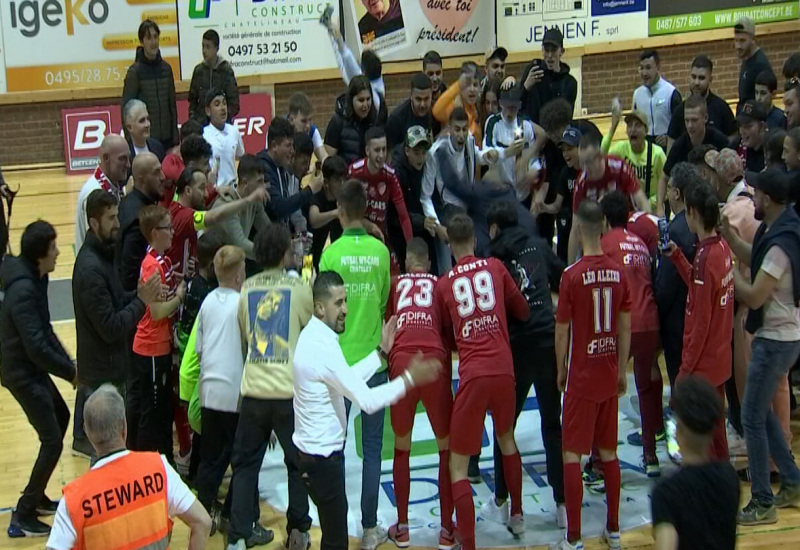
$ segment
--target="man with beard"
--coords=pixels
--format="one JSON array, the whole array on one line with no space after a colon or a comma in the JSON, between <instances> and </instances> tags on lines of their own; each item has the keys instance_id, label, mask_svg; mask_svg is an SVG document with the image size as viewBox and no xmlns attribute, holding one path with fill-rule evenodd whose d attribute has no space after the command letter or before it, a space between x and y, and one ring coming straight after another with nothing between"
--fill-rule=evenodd
<instances>
[{"instance_id":1,"label":"man with beard","mask_svg":"<svg viewBox=\"0 0 800 550\"><path fill-rule=\"evenodd\" d=\"M422 59L422 71L431 79L433 94L432 98L434 102L438 99L440 95L446 91L447 87L443 80L443 64L441 56L438 52L431 50L426 53Z\"/></svg>"},{"instance_id":2,"label":"man with beard","mask_svg":"<svg viewBox=\"0 0 800 550\"><path fill-rule=\"evenodd\" d=\"M662 148L667 146L668 140L667 136L672 114L682 102L680 93L673 84L663 78L660 72L660 54L655 50L646 50L640 55L638 72L642 83L634 92L632 103L634 109L640 109L649 115L648 135L659 144Z\"/></svg>"},{"instance_id":3,"label":"man with beard","mask_svg":"<svg viewBox=\"0 0 800 550\"><path fill-rule=\"evenodd\" d=\"M393 150L395 146L405 141L406 131L413 126L422 126L430 135L437 135L440 129L440 124L434 120L431 112L433 88L431 80L425 73L418 73L412 76L410 84L411 86L410 97L395 108L390 114L385 128L389 150Z\"/></svg>"},{"instance_id":4,"label":"man with beard","mask_svg":"<svg viewBox=\"0 0 800 550\"><path fill-rule=\"evenodd\" d=\"M758 75L765 71L773 72L770 62L763 50L758 45L755 40L756 30L754 21L748 17L741 17L734 26L734 42L736 54L741 61L738 90L737 116L746 101L755 98L755 82Z\"/></svg>"},{"instance_id":5,"label":"man with beard","mask_svg":"<svg viewBox=\"0 0 800 550\"><path fill-rule=\"evenodd\" d=\"M134 331L145 310L145 306L161 299L161 281L156 273L145 282L138 286L136 293L125 293L114 269L114 246L119 229L118 200L114 194L102 189L94 189L86 201L86 212L89 228L84 245L80 248L73 268L72 285L77 340L78 392L86 398L103 384L110 383L116 386L122 396L126 395L125 381L130 367L130 360L128 336ZM83 406L76 406L75 415L76 424L83 422Z\"/></svg>"}]
</instances>

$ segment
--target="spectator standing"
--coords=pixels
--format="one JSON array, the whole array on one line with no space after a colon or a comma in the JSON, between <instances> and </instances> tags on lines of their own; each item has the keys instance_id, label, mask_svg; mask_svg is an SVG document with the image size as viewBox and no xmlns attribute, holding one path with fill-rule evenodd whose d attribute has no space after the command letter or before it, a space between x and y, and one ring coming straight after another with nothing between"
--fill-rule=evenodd
<instances>
[{"instance_id":1,"label":"spectator standing","mask_svg":"<svg viewBox=\"0 0 800 550\"><path fill-rule=\"evenodd\" d=\"M175 184L186 167L206 171L210 181L215 179L210 167L210 160L212 156L212 150L210 144L202 137L203 129L195 120L189 119L181 125L180 133L181 137L181 143L177 152L167 154L162 162L162 169L165 175L165 181L164 196L160 202L162 206L168 208L174 197ZM215 197L216 191L213 185L209 192L211 203Z\"/></svg>"},{"instance_id":2,"label":"spectator standing","mask_svg":"<svg viewBox=\"0 0 800 550\"><path fill-rule=\"evenodd\" d=\"M389 115L386 126L387 144L390 152L399 144L404 143L407 131L413 126L422 126L431 137L437 135L441 128L439 122L435 120L431 113L433 89L431 79L424 73L417 73L412 76L410 83L410 97L398 105Z\"/></svg>"},{"instance_id":3,"label":"spectator standing","mask_svg":"<svg viewBox=\"0 0 800 550\"><path fill-rule=\"evenodd\" d=\"M785 130L787 122L785 112L773 104L777 90L777 80L775 74L771 71L764 70L756 77L755 84L755 94L754 98L762 107L767 112L767 117L766 121L768 130L779 129Z\"/></svg>"},{"instance_id":4,"label":"spectator standing","mask_svg":"<svg viewBox=\"0 0 800 550\"><path fill-rule=\"evenodd\" d=\"M312 247L312 259L314 268L318 269L322 253L329 238L332 244L342 235L342 229L339 219L337 204L337 197L347 173L347 167L341 157L333 156L325 159L322 165L323 187L312 199L309 209L309 223L313 234Z\"/></svg>"},{"instance_id":5,"label":"spectator standing","mask_svg":"<svg viewBox=\"0 0 800 550\"><path fill-rule=\"evenodd\" d=\"M493 80L502 82L506 77L506 62L508 55L507 49L501 46L490 46L486 51L484 55L485 63L485 75L481 82L482 90L488 81Z\"/></svg>"},{"instance_id":6,"label":"spectator standing","mask_svg":"<svg viewBox=\"0 0 800 550\"><path fill-rule=\"evenodd\" d=\"M152 117L151 121L152 125L151 132L153 138L159 141L165 151L178 144L178 127L176 97L173 70L169 63L162 58L160 50L160 28L154 21L147 19L140 24L138 32L139 44L136 51L136 61L128 70L125 78L121 104L126 105L131 99L139 99L145 103Z\"/></svg>"},{"instance_id":7,"label":"spectator standing","mask_svg":"<svg viewBox=\"0 0 800 550\"><path fill-rule=\"evenodd\" d=\"M634 110L638 109L646 113L648 118L648 136L663 148L667 147L669 126L674 112L682 102L681 94L674 85L660 75L660 56L657 50L646 50L639 56L639 74L642 84L634 91L632 105Z\"/></svg>"},{"instance_id":8,"label":"spectator standing","mask_svg":"<svg viewBox=\"0 0 800 550\"><path fill-rule=\"evenodd\" d=\"M147 106L143 101L134 98L124 104L122 113L123 123L125 127L131 159L142 153L151 152L161 161L165 158L165 150L160 141L151 136L151 124L149 112Z\"/></svg>"},{"instance_id":9,"label":"spectator standing","mask_svg":"<svg viewBox=\"0 0 800 550\"><path fill-rule=\"evenodd\" d=\"M327 127L324 144L329 155L339 155L349 164L360 158L364 151L365 145L364 136L367 130L377 122L377 111L374 105L372 95L372 87L368 79L364 76L357 76L350 81L342 106L338 101L334 114Z\"/></svg>"},{"instance_id":10,"label":"spectator standing","mask_svg":"<svg viewBox=\"0 0 800 550\"><path fill-rule=\"evenodd\" d=\"M434 104L442 94L447 90L447 86L443 79L443 64L442 59L438 52L433 50L426 52L422 59L422 71L431 79L433 94L432 99Z\"/></svg>"},{"instance_id":11,"label":"spectator standing","mask_svg":"<svg viewBox=\"0 0 800 550\"><path fill-rule=\"evenodd\" d=\"M126 181L130 171L131 162L127 143L121 136L110 134L104 138L100 148L100 158L99 163L92 176L88 179L79 192L76 209L75 226L75 252L77 257L89 228L88 218L86 212L86 203L90 194L98 188L114 195L118 202L124 194Z\"/></svg>"},{"instance_id":12,"label":"spectator standing","mask_svg":"<svg viewBox=\"0 0 800 550\"><path fill-rule=\"evenodd\" d=\"M738 115L747 100L755 99L755 80L764 71L774 72L766 55L756 42L756 29L754 21L748 17L741 17L734 26L734 45L737 56L741 61L739 76L737 114Z\"/></svg>"},{"instance_id":13,"label":"spectator standing","mask_svg":"<svg viewBox=\"0 0 800 550\"><path fill-rule=\"evenodd\" d=\"M312 121L313 113L313 107L307 95L301 92L296 92L289 98L289 111L286 117L294 126L297 133L307 133L313 143L314 154L319 162L323 162L328 155L326 148L325 150L323 139L318 128Z\"/></svg>"},{"instance_id":14,"label":"spectator standing","mask_svg":"<svg viewBox=\"0 0 800 550\"><path fill-rule=\"evenodd\" d=\"M739 260L750 268L749 282L738 269L733 271L736 298L750 308L745 329L755 336L744 394L742 416L752 482L752 498L738 515L738 524L745 525L774 523L778 521L776 509L798 505L800 501L800 473L785 439L781 423L772 408L773 397L800 354L800 328L798 303L800 299L800 219L789 206L791 179L780 170L771 169L765 172L750 175L749 181L755 190L755 218L763 221L751 246L732 231L726 218L722 220L723 234ZM769 461L771 457L780 472L781 491L774 497L770 485Z\"/></svg>"},{"instance_id":15,"label":"spectator standing","mask_svg":"<svg viewBox=\"0 0 800 550\"><path fill-rule=\"evenodd\" d=\"M238 129L226 121L229 119L226 93L218 88L213 88L206 93L204 100L205 110L208 117L208 122L203 131L203 138L211 145L213 154L212 161L212 170L216 175L215 186L226 186L236 183L236 161L244 155L245 151L241 135Z\"/></svg>"},{"instance_id":16,"label":"spectator standing","mask_svg":"<svg viewBox=\"0 0 800 550\"><path fill-rule=\"evenodd\" d=\"M728 219L733 230L748 243L752 243L760 222L754 217L755 209L753 201L753 195L746 181L741 159L732 149L726 148L719 152L711 149L705 153L705 161L714 174L709 183L716 189L721 206L721 211Z\"/></svg>"},{"instance_id":17,"label":"spectator standing","mask_svg":"<svg viewBox=\"0 0 800 550\"><path fill-rule=\"evenodd\" d=\"M787 130L800 126L800 77L796 77L787 81L784 96L784 111L787 118Z\"/></svg>"},{"instance_id":18,"label":"spectator standing","mask_svg":"<svg viewBox=\"0 0 800 550\"><path fill-rule=\"evenodd\" d=\"M54 271L59 252L56 242L56 230L47 222L39 220L28 225L22 234L19 257L7 256L3 260L0 276L5 294L0 325L0 350L3 359L0 365L0 380L20 405L37 434L41 444L28 482L11 516L9 533L12 537L43 536L50 532L50 527L36 518L39 513L52 515L58 505L45 496L45 490L60 457L69 421L69 410L50 376L56 376L76 385L77 381L76 367L54 332L51 324L47 291L50 273Z\"/></svg>"},{"instance_id":19,"label":"spectator standing","mask_svg":"<svg viewBox=\"0 0 800 550\"><path fill-rule=\"evenodd\" d=\"M690 95L698 95L706 99L708 118L707 124L731 138L735 138L737 128L735 119L728 103L710 90L710 86L713 81L713 62L705 55L699 55L693 60L690 70L689 85ZM683 103L674 110L668 132L669 142L667 150L671 147L675 140L679 139L685 132L684 113L684 105Z\"/></svg>"},{"instance_id":20,"label":"spectator standing","mask_svg":"<svg viewBox=\"0 0 800 550\"><path fill-rule=\"evenodd\" d=\"M468 116L469 124L469 129L477 144L482 142L482 130L477 109L477 102L479 98L480 88L477 72L477 65L473 62L465 62L461 67L461 71L458 81L451 85L437 100L433 107L433 115L441 125L449 124L453 111L457 108L455 100L460 99L460 106Z\"/></svg>"},{"instance_id":21,"label":"spectator standing","mask_svg":"<svg viewBox=\"0 0 800 550\"><path fill-rule=\"evenodd\" d=\"M347 299L347 311L350 319L339 339L346 363L353 367L374 352L381 340L381 330L390 288L390 255L385 245L365 232L362 223L367 211L367 191L359 180L350 180L344 183L337 199L340 223L344 231L342 236L324 251L320 263L320 271L335 271L340 275L351 292ZM364 451L362 477L361 504L363 534L361 546L363 550L373 550L387 540L388 535L385 529L377 524L377 514L384 418L383 408L367 412L362 411L362 447ZM378 368L367 382L368 387L376 387L386 383L388 378L385 368ZM348 401L347 407L348 415L350 406Z\"/></svg>"},{"instance_id":22,"label":"spectator standing","mask_svg":"<svg viewBox=\"0 0 800 550\"><path fill-rule=\"evenodd\" d=\"M745 101L739 111L737 118L740 136L731 142L730 147L735 150L741 159L744 171L761 172L765 167L765 154L767 135L767 112L760 103L753 99Z\"/></svg>"},{"instance_id":23,"label":"spectator standing","mask_svg":"<svg viewBox=\"0 0 800 550\"><path fill-rule=\"evenodd\" d=\"M568 254L568 245L572 224L572 197L576 182L580 174L579 143L582 135L580 130L572 126L568 126L564 131L558 143L565 163L556 177L550 179L554 182L555 192L555 197L552 202L539 205L539 213L556 217L556 232L557 236L556 251L562 262L566 263Z\"/></svg>"},{"instance_id":24,"label":"spectator standing","mask_svg":"<svg viewBox=\"0 0 800 550\"><path fill-rule=\"evenodd\" d=\"M202 42L202 53L203 61L195 66L192 75L189 91L189 117L204 126L208 120L204 104L207 93L213 88L218 89L224 92L227 102L227 116L226 121L232 120L240 112L239 90L233 69L229 62L219 55L220 37L216 30L209 29L203 33Z\"/></svg>"}]
</instances>

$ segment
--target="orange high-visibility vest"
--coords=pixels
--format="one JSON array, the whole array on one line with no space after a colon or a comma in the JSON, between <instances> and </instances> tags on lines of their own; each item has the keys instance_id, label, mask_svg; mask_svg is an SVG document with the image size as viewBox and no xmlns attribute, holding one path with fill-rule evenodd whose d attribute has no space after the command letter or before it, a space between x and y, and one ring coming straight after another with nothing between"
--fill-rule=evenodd
<instances>
[{"instance_id":1,"label":"orange high-visibility vest","mask_svg":"<svg viewBox=\"0 0 800 550\"><path fill-rule=\"evenodd\" d=\"M91 471L64 487L63 491L69 515L77 534L76 550L168 550L172 527L172 522L168 515L167 476L161 457L158 453L142 452L132 452Z\"/></svg>"}]
</instances>

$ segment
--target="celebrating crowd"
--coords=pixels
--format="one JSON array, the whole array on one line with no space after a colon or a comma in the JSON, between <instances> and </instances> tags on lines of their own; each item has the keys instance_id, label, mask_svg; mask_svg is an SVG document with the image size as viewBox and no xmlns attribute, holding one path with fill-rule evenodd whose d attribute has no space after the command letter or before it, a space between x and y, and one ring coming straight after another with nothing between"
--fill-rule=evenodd
<instances>
[{"instance_id":1,"label":"celebrating crowd","mask_svg":"<svg viewBox=\"0 0 800 550\"><path fill-rule=\"evenodd\" d=\"M72 360L51 328L46 286L59 254L54 226L41 219L25 227L18 256L5 256L0 273L5 296L0 323L1 379L38 433L42 448L10 522L9 536L48 536L47 549L167 548L174 516L191 527L189 549L203 549L210 534L222 533L230 550L269 544L276 535L260 523L258 477L266 452L280 444L287 472L286 549L307 550L311 544L309 502L316 504L323 550L349 547L343 451L352 404L361 409L361 549L374 550L389 539L401 548L409 547L410 454L416 410L423 404L438 446L439 549L475 549L476 512L471 484L483 481L479 460L486 413L492 417L495 493L476 514L506 526L512 538L525 534L521 461L513 433L532 385L537 396L549 484L564 537L553 548L582 550L581 515L584 489L606 495L607 517L601 540L613 550L620 549L621 478L618 445L619 398L626 392L631 361L642 430L625 435L627 445L641 447L641 473L655 480L651 503L656 549L735 548L737 526L776 523L779 508L800 506L800 472L791 451L792 371L800 355L800 53L785 60L784 112L774 104L779 80L756 40L755 24L743 17L732 30L741 68L736 109L712 92L714 61L701 53L690 63L688 98L661 75L659 51L642 51L630 112L615 99L607 135L588 120L572 119L579 85L562 59L565 39L556 27L543 35L541 58L528 63L518 78L505 75L506 48L488 50L484 67L466 61L454 83L445 83L439 53L429 51L409 80L408 99L389 109L379 56L367 48L357 61L332 21L324 20L346 87L323 134L313 122L314 104L301 92L291 97L287 114L271 121L264 150L248 155L232 119L240 109L237 84L214 29L203 35L203 62L193 70L189 119L178 126L172 70L160 56L158 24L142 22L136 61L126 76L123 97L124 135L104 138L97 168L78 194L75 222L76 257L72 280L78 359ZM44 494L59 459L71 415L50 375L69 381L76 389L72 451L89 457L92 469L66 486L58 502ZM393 482L398 521L386 529L377 522L386 406L394 433ZM663 441L678 469L663 478L657 450ZM740 483L749 483L752 498L740 508ZM662 349L670 391L665 392L659 360ZM731 457L748 457L745 469L734 470ZM233 473L227 492L219 491L229 466ZM626 139L614 138L624 120ZM54 514L52 527L38 518Z\"/></svg>"}]
</instances>

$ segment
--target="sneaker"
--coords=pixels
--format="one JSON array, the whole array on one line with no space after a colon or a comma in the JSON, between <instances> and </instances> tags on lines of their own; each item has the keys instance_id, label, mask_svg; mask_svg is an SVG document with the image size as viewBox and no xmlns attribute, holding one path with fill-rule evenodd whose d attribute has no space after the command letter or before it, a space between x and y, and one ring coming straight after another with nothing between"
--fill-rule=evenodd
<instances>
[{"instance_id":1,"label":"sneaker","mask_svg":"<svg viewBox=\"0 0 800 550\"><path fill-rule=\"evenodd\" d=\"M728 424L727 429L727 441L729 453L730 456L737 456L742 457L747 456L747 449L745 440Z\"/></svg>"},{"instance_id":2,"label":"sneaker","mask_svg":"<svg viewBox=\"0 0 800 550\"><path fill-rule=\"evenodd\" d=\"M677 425L674 418L670 417L665 422L665 426L668 456L673 463L680 465L682 461L682 457L680 453L680 448L678 443L676 434L677 430Z\"/></svg>"},{"instance_id":3,"label":"sneaker","mask_svg":"<svg viewBox=\"0 0 800 550\"><path fill-rule=\"evenodd\" d=\"M226 546L226 550L246 550L247 546L246 547L245 539L239 539L234 543L228 542Z\"/></svg>"},{"instance_id":4,"label":"sneaker","mask_svg":"<svg viewBox=\"0 0 800 550\"><path fill-rule=\"evenodd\" d=\"M365 528L362 535L361 548L363 550L375 550L380 545L384 543L388 540L388 532L379 525L374 526L376 527L369 528Z\"/></svg>"},{"instance_id":5,"label":"sneaker","mask_svg":"<svg viewBox=\"0 0 800 550\"><path fill-rule=\"evenodd\" d=\"M638 431L632 433L627 436L627 440L628 444L634 446L641 447L643 446L642 435L642 431ZM663 442L666 438L666 434L663 429L656 432L656 442Z\"/></svg>"},{"instance_id":6,"label":"sneaker","mask_svg":"<svg viewBox=\"0 0 800 550\"><path fill-rule=\"evenodd\" d=\"M737 514L737 521L739 525L754 525L773 524L778 522L777 510L774 505L764 506L751 499L749 503Z\"/></svg>"},{"instance_id":7,"label":"sneaker","mask_svg":"<svg viewBox=\"0 0 800 550\"><path fill-rule=\"evenodd\" d=\"M563 539L556 543L549 545L550 550L584 550L584 546L582 540L579 540L571 544L567 539Z\"/></svg>"},{"instance_id":8,"label":"sneaker","mask_svg":"<svg viewBox=\"0 0 800 550\"><path fill-rule=\"evenodd\" d=\"M480 470L479 465L479 461L477 457L475 458L470 458L467 475L468 479L471 484L477 484L481 483L482 479Z\"/></svg>"},{"instance_id":9,"label":"sneaker","mask_svg":"<svg viewBox=\"0 0 800 550\"><path fill-rule=\"evenodd\" d=\"M7 532L10 538L35 537L44 537L49 535L51 530L50 526L35 517L29 518L23 518L18 516L15 511L12 515L11 521Z\"/></svg>"},{"instance_id":10,"label":"sneaker","mask_svg":"<svg viewBox=\"0 0 800 550\"><path fill-rule=\"evenodd\" d=\"M512 533L516 537L520 537L525 533L525 529L524 518L522 514L518 514L510 517L507 526L508 531Z\"/></svg>"},{"instance_id":11,"label":"sneaker","mask_svg":"<svg viewBox=\"0 0 800 550\"><path fill-rule=\"evenodd\" d=\"M211 518L211 527L209 537L214 536L219 529L219 524L221 520L221 515L222 509L219 502L217 501L213 503L209 515Z\"/></svg>"},{"instance_id":12,"label":"sneaker","mask_svg":"<svg viewBox=\"0 0 800 550\"><path fill-rule=\"evenodd\" d=\"M285 547L289 550L308 550L311 544L310 539L310 535L308 532L304 532L297 529L292 529L286 542Z\"/></svg>"},{"instance_id":13,"label":"sneaker","mask_svg":"<svg viewBox=\"0 0 800 550\"><path fill-rule=\"evenodd\" d=\"M185 455L181 455L180 452L176 453L175 458L174 457L175 462L176 470L180 476L184 478L188 477L192 453L191 448Z\"/></svg>"},{"instance_id":14,"label":"sneaker","mask_svg":"<svg viewBox=\"0 0 800 550\"><path fill-rule=\"evenodd\" d=\"M253 527L251 534L245 541L246 548L250 548L269 544L274 538L274 533L272 530L264 528L261 524L257 523Z\"/></svg>"},{"instance_id":15,"label":"sneaker","mask_svg":"<svg viewBox=\"0 0 800 550\"><path fill-rule=\"evenodd\" d=\"M60 501L53 501L49 499L45 494L36 509L37 514L41 516L46 516L55 515Z\"/></svg>"},{"instance_id":16,"label":"sneaker","mask_svg":"<svg viewBox=\"0 0 800 550\"><path fill-rule=\"evenodd\" d=\"M74 439L72 445L72 455L78 457L83 458L90 459L93 449L88 439Z\"/></svg>"},{"instance_id":17,"label":"sneaker","mask_svg":"<svg viewBox=\"0 0 800 550\"><path fill-rule=\"evenodd\" d=\"M438 549L441 550L454 550L457 544L454 532L448 531L443 528L440 531Z\"/></svg>"},{"instance_id":18,"label":"sneaker","mask_svg":"<svg viewBox=\"0 0 800 550\"><path fill-rule=\"evenodd\" d=\"M740 480L746 482L751 482L752 480L751 473L748 466L738 470L737 469L737 474ZM780 483L780 474L774 471L770 471L770 484L776 484Z\"/></svg>"},{"instance_id":19,"label":"sneaker","mask_svg":"<svg viewBox=\"0 0 800 550\"><path fill-rule=\"evenodd\" d=\"M398 548L406 548L410 546L410 540L408 526L407 524L400 524L398 523L391 526L388 531L388 538L393 541Z\"/></svg>"},{"instance_id":20,"label":"sneaker","mask_svg":"<svg viewBox=\"0 0 800 550\"><path fill-rule=\"evenodd\" d=\"M563 504L558 504L556 517L557 521L557 526L561 529L567 529L567 512L565 504L561 503Z\"/></svg>"},{"instance_id":21,"label":"sneaker","mask_svg":"<svg viewBox=\"0 0 800 550\"><path fill-rule=\"evenodd\" d=\"M597 472L593 468L589 467L591 463L587 463L588 468L585 468L582 474L583 481L587 488L591 491L598 494L605 494L605 484L603 475Z\"/></svg>"},{"instance_id":22,"label":"sneaker","mask_svg":"<svg viewBox=\"0 0 800 550\"><path fill-rule=\"evenodd\" d=\"M619 531L609 531L606 526L601 536L601 542L605 543L608 546L609 550L621 550L621 539Z\"/></svg>"},{"instance_id":23,"label":"sneaker","mask_svg":"<svg viewBox=\"0 0 800 550\"><path fill-rule=\"evenodd\" d=\"M777 508L800 507L800 484L792 485L782 484L779 491L774 498L774 506Z\"/></svg>"},{"instance_id":24,"label":"sneaker","mask_svg":"<svg viewBox=\"0 0 800 550\"><path fill-rule=\"evenodd\" d=\"M493 521L500 524L507 525L509 521L509 504L507 500L502 504L498 505L495 497L491 496L489 501L483 504L480 510L479 515L485 519Z\"/></svg>"},{"instance_id":25,"label":"sneaker","mask_svg":"<svg viewBox=\"0 0 800 550\"><path fill-rule=\"evenodd\" d=\"M661 476L661 471L659 462L656 456L650 459L643 457L641 462L641 466L645 473L648 478L657 478Z\"/></svg>"}]
</instances>

